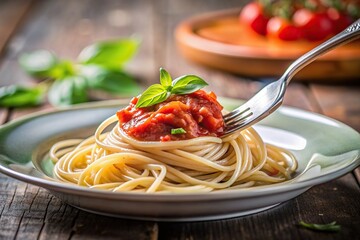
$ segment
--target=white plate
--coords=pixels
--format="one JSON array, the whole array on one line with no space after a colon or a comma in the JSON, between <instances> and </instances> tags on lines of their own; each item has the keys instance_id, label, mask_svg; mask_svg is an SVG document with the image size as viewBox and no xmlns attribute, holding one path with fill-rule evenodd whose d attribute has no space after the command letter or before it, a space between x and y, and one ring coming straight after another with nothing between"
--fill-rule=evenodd
<instances>
[{"instance_id":1,"label":"white plate","mask_svg":"<svg viewBox=\"0 0 360 240\"><path fill-rule=\"evenodd\" d=\"M88 135L92 134L98 124L114 113L129 101L115 101L82 105L72 108L34 114L16 120L0 127L0 172L20 180L45 188L64 201L71 205L84 210L101 214L136 219L166 221L187 221L210 220L241 216L265 210L297 196L315 185L323 183L339 177L356 168L360 163L360 134L351 128L335 120L316 114L292 108L283 107L261 122L255 127L266 141L288 149L295 154L299 162L299 166L292 180L283 183L245 189L193 194L155 194L133 193L115 193L81 187L54 181L51 176L53 165L45 156L51 145L61 138L69 138ZM238 106L242 101L231 99L220 99L224 106L228 109Z\"/></svg>"}]
</instances>

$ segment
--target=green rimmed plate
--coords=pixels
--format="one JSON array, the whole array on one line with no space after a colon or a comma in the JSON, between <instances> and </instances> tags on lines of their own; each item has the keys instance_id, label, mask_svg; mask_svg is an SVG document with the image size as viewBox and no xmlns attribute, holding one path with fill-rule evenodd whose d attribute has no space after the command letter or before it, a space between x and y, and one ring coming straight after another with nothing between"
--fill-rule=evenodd
<instances>
[{"instance_id":1,"label":"green rimmed plate","mask_svg":"<svg viewBox=\"0 0 360 240\"><path fill-rule=\"evenodd\" d=\"M348 173L360 164L360 134L351 128L335 120L316 114L293 108L283 107L255 126L265 141L288 149L295 154L299 162L299 166L293 179L283 183L247 189L194 194L151 194L129 193L115 193L85 188L55 181L52 177L52 162L47 160L46 154L53 143L61 139L91 135L99 124L105 119L113 114L120 108L129 102L118 100L76 106L72 108L48 112L36 113L14 121L0 127L0 172L20 180L45 188L67 203L81 209L102 214L135 219L169 221L190 221L219 219L240 216L254 213L264 210L295 197L304 192L312 186L326 182ZM241 101L232 99L220 99L226 109L231 109L241 104Z\"/></svg>"}]
</instances>

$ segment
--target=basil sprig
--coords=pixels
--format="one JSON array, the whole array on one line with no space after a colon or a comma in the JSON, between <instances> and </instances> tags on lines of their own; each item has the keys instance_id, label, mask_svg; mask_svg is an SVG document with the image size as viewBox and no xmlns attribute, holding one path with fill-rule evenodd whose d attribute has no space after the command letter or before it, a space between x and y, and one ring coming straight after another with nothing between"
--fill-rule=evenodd
<instances>
[{"instance_id":1,"label":"basil sprig","mask_svg":"<svg viewBox=\"0 0 360 240\"><path fill-rule=\"evenodd\" d=\"M334 221L328 224L321 224L305 223L304 221L300 221L299 224L300 226L314 230L321 231L339 231L341 230L341 226L336 224L336 221Z\"/></svg>"},{"instance_id":2,"label":"basil sprig","mask_svg":"<svg viewBox=\"0 0 360 240\"><path fill-rule=\"evenodd\" d=\"M124 63L133 57L137 50L139 43L137 40L131 39L123 39L121 40L99 42L89 46L82 50L78 57L78 61L83 64L91 64L100 65L107 69L113 69L117 70L124 65Z\"/></svg>"},{"instance_id":3,"label":"basil sprig","mask_svg":"<svg viewBox=\"0 0 360 240\"><path fill-rule=\"evenodd\" d=\"M168 72L164 69L160 67L160 84L155 84L146 89L140 97L136 105L137 109L138 108L148 107L164 101L172 94L177 94L179 95L192 93L208 85L204 80L197 76L193 75L185 75L177 78L173 80Z\"/></svg>"},{"instance_id":4,"label":"basil sprig","mask_svg":"<svg viewBox=\"0 0 360 240\"><path fill-rule=\"evenodd\" d=\"M0 88L0 106L7 107L19 107L36 106L42 103L43 101L44 94L45 90L45 86L39 85L35 87L26 87L15 85L11 85L9 86L5 86Z\"/></svg>"},{"instance_id":5,"label":"basil sprig","mask_svg":"<svg viewBox=\"0 0 360 240\"><path fill-rule=\"evenodd\" d=\"M140 41L130 38L99 42L91 45L82 50L78 57L78 62L60 59L53 53L46 50L40 50L29 53L22 54L19 59L20 66L30 75L44 81L32 88L11 85L0 88L0 107L19 107L39 105L43 102L43 97L47 92L48 100L52 105L61 106L75 104L89 101L90 99L88 92L93 90L106 92L116 96L132 96L139 93L140 89L133 77L126 73L123 69L124 64L131 59L136 52Z\"/></svg>"},{"instance_id":6,"label":"basil sprig","mask_svg":"<svg viewBox=\"0 0 360 240\"><path fill-rule=\"evenodd\" d=\"M23 69L29 74L35 77L42 78L52 77L56 78L58 77L56 71L58 65L59 65L60 61L55 54L46 50L40 50L30 53L25 53L20 56L19 61L20 64Z\"/></svg>"}]
</instances>

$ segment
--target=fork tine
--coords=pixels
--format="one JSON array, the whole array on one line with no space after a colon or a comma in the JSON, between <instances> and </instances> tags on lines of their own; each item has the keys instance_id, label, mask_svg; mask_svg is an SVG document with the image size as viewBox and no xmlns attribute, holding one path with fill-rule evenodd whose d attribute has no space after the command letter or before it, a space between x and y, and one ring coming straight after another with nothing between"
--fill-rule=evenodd
<instances>
[{"instance_id":1,"label":"fork tine","mask_svg":"<svg viewBox=\"0 0 360 240\"><path fill-rule=\"evenodd\" d=\"M242 106L225 115L223 118L225 122L230 121L235 118L244 113L250 110L250 107Z\"/></svg>"},{"instance_id":2,"label":"fork tine","mask_svg":"<svg viewBox=\"0 0 360 240\"><path fill-rule=\"evenodd\" d=\"M227 125L231 125L238 122L239 123L251 116L253 115L253 112L249 111L247 111L245 112L243 113L245 114L241 114L235 117L230 119L231 120L225 121L226 126Z\"/></svg>"},{"instance_id":3,"label":"fork tine","mask_svg":"<svg viewBox=\"0 0 360 240\"><path fill-rule=\"evenodd\" d=\"M226 130L224 134L226 135L226 134L234 132L246 126L246 123L245 125L243 121L242 123L236 124L233 125L229 127L227 125Z\"/></svg>"}]
</instances>

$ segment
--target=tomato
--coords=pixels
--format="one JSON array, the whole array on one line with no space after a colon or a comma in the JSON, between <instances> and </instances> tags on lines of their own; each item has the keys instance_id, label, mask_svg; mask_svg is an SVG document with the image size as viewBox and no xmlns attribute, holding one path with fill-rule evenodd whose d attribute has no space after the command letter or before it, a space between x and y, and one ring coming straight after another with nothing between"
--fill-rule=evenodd
<instances>
[{"instance_id":1,"label":"tomato","mask_svg":"<svg viewBox=\"0 0 360 240\"><path fill-rule=\"evenodd\" d=\"M263 9L261 5L255 2L250 2L252 3L247 4L242 10L239 17L240 22L243 23L248 26L254 31L259 34L264 36L266 35L266 31L267 25L269 18L264 15Z\"/></svg>"},{"instance_id":2,"label":"tomato","mask_svg":"<svg viewBox=\"0 0 360 240\"><path fill-rule=\"evenodd\" d=\"M346 28L352 23L352 19L348 16L346 14L342 13L337 10L333 8L329 8L327 11L327 14L332 23L333 33L336 34L340 32Z\"/></svg>"},{"instance_id":3,"label":"tomato","mask_svg":"<svg viewBox=\"0 0 360 240\"><path fill-rule=\"evenodd\" d=\"M307 9L300 9L295 12L293 17L293 21L296 26L300 27L306 39L312 41L316 41L323 40L331 34L332 34L333 29L331 20L329 18L326 13L314 13Z\"/></svg>"},{"instance_id":4,"label":"tomato","mask_svg":"<svg viewBox=\"0 0 360 240\"><path fill-rule=\"evenodd\" d=\"M290 22L280 17L274 17L269 20L267 27L267 36L271 38L278 39L286 41L293 41L298 40L302 38L302 32L300 28L295 26Z\"/></svg>"}]
</instances>

